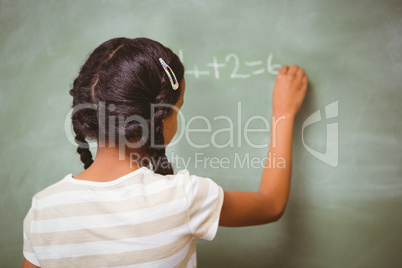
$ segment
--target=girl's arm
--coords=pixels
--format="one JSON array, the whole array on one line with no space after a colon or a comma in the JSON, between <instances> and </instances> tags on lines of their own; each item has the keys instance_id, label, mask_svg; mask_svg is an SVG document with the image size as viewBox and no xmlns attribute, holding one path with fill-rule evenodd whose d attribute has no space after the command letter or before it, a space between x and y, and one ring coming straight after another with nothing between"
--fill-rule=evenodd
<instances>
[{"instance_id":1,"label":"girl's arm","mask_svg":"<svg viewBox=\"0 0 402 268\"><path fill-rule=\"evenodd\" d=\"M224 191L224 200L220 218L220 226L236 227L237 226L248 226L268 223L278 220L284 212L289 195L290 187L292 163L292 142L294 119L303 101L307 87L308 79L303 70L295 65L289 66L285 66L281 68L275 82L272 105L273 107L273 113L271 125L271 136L268 157L274 158L281 163L276 166L268 167L266 162L264 167L258 192L236 191Z\"/></svg>"}]
</instances>

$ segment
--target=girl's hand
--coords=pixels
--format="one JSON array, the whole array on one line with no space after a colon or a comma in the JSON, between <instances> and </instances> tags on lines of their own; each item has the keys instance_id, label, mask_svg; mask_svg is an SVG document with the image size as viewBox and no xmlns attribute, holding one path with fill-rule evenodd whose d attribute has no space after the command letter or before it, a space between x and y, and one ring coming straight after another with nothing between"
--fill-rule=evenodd
<instances>
[{"instance_id":1,"label":"girl's hand","mask_svg":"<svg viewBox=\"0 0 402 268\"><path fill-rule=\"evenodd\" d=\"M275 83L273 93L273 99L272 103L273 111L273 115L281 116L282 115L295 116L299 110L304 98L306 91L308 82L308 78L303 69L299 68L296 64L291 66L283 66L280 70Z\"/></svg>"}]
</instances>

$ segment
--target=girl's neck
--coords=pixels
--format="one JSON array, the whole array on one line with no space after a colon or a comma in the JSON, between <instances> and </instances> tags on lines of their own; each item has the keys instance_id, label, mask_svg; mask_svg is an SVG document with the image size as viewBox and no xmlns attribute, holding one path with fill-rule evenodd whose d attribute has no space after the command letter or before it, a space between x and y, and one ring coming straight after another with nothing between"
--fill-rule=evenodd
<instances>
[{"instance_id":1,"label":"girl's neck","mask_svg":"<svg viewBox=\"0 0 402 268\"><path fill-rule=\"evenodd\" d=\"M130 154L126 154L124 155L120 154L118 147L99 147L98 147L95 159L91 166L82 172L73 177L76 179L101 182L111 181L121 177L136 170L140 168L136 163L130 159Z\"/></svg>"}]
</instances>

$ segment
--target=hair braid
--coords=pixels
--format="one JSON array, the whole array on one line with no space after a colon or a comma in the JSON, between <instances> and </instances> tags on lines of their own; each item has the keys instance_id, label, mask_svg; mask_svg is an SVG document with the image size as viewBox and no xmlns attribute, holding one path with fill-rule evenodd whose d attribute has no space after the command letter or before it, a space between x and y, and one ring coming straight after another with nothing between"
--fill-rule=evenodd
<instances>
[{"instance_id":1,"label":"hair braid","mask_svg":"<svg viewBox=\"0 0 402 268\"><path fill-rule=\"evenodd\" d=\"M77 105L84 104L96 104L97 102L95 89L99 80L99 71L102 65L109 60L116 50L115 44L110 47L100 49L96 54L93 61L87 61L87 64L83 65L77 78L74 80L73 87L69 92L72 97L73 95L73 105L74 109ZM98 139L99 135L99 117L97 109L78 109L78 111L74 111L72 117L72 121L74 132L76 133L75 140L78 145L76 152L80 154L80 158L84 165L84 169L87 169L93 162L92 154L89 149L89 145L85 138L91 138ZM119 49L122 45L121 43L117 49Z\"/></svg>"},{"instance_id":2,"label":"hair braid","mask_svg":"<svg viewBox=\"0 0 402 268\"><path fill-rule=\"evenodd\" d=\"M153 120L155 132L154 133L154 142L156 146L155 148L150 147L150 154L152 159L152 163L154 172L163 175L168 175L174 173L173 165L168 161L166 154L166 150L164 145L163 126L162 120L167 117L166 114L170 114L170 112L162 110L158 110L155 114Z\"/></svg>"},{"instance_id":3,"label":"hair braid","mask_svg":"<svg viewBox=\"0 0 402 268\"><path fill-rule=\"evenodd\" d=\"M89 145L87 141L85 140L85 136L83 136L77 128L75 124L74 126L74 131L76 132L75 141L76 141L78 145L77 149L77 153L80 154L80 158L81 160L84 164L84 169L87 169L93 163L92 154L89 149Z\"/></svg>"},{"instance_id":4,"label":"hair braid","mask_svg":"<svg viewBox=\"0 0 402 268\"><path fill-rule=\"evenodd\" d=\"M84 165L84 169L87 169L93 162L92 154L89 149L89 145L87 141L86 142L86 137L92 137L96 138L98 130L98 116L96 111L92 109L78 109L78 111L74 111L72 117L72 123L74 132L76 133L75 140L78 145L76 152L81 155L80 156L81 161ZM82 88L87 88L89 86L85 87L85 82L88 83L87 81L81 81L83 80L80 75L75 81L72 89L70 90L70 94L74 97L74 101L73 106L78 104L85 103L90 103L92 100L92 96L90 93L89 96L83 92ZM88 88L92 88L91 86Z\"/></svg>"}]
</instances>

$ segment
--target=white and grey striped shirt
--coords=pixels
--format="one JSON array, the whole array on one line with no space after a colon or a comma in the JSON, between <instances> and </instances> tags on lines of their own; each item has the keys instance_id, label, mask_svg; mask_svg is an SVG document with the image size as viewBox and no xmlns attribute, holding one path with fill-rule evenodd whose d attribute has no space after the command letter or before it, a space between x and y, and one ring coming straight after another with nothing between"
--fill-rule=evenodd
<instances>
[{"instance_id":1,"label":"white and grey striped shirt","mask_svg":"<svg viewBox=\"0 0 402 268\"><path fill-rule=\"evenodd\" d=\"M24 257L33 264L43 267L196 267L196 257L195 238L212 240L216 235L223 198L223 189L210 179L192 175L186 170L181 170L175 175L162 176L153 172L145 166L135 171L109 182L97 182L73 179L72 174L68 174L60 181L45 189L34 196L31 207L24 221Z\"/></svg>"}]
</instances>

